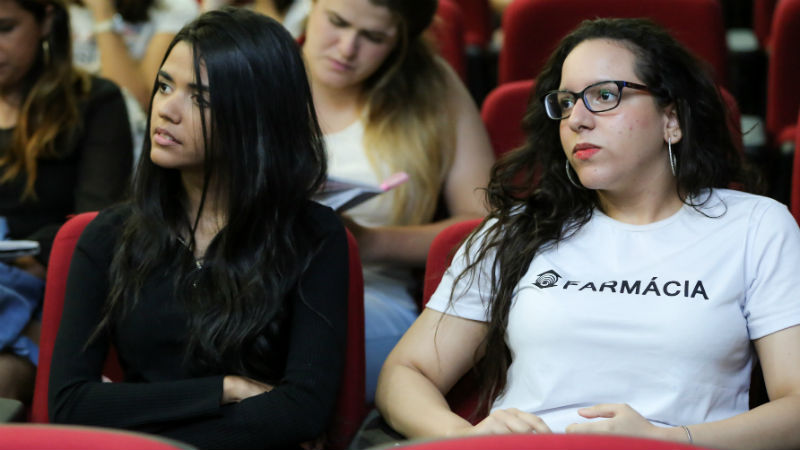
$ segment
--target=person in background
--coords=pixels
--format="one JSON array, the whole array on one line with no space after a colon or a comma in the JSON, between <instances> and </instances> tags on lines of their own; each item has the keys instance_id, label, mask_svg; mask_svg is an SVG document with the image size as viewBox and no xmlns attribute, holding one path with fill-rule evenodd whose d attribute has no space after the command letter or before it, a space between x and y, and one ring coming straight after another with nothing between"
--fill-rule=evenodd
<instances>
[{"instance_id":1,"label":"person in background","mask_svg":"<svg viewBox=\"0 0 800 450\"><path fill-rule=\"evenodd\" d=\"M723 449L791 449L800 447L800 300L796 287L800 253L800 230L785 206L767 197L727 189L749 178L729 132L730 118L713 79L700 63L662 28L644 19L601 19L584 22L561 42L540 74L525 119L526 145L495 166L487 194L492 210L482 225L461 247L427 307L388 358L378 384L377 406L392 427L408 437L508 433L605 433L661 439ZM481 396L492 404L491 413L474 426L449 410L443 395L477 363L482 381ZM760 361L770 401L749 410L750 377L756 357Z\"/></svg>"},{"instance_id":2,"label":"person in background","mask_svg":"<svg viewBox=\"0 0 800 450\"><path fill-rule=\"evenodd\" d=\"M107 80L91 76L73 67L66 4L61 0L2 0L0 4L0 53L3 63L0 72L0 239L37 241L40 249L38 254L5 259L0 264L0 396L30 402L38 356L39 317L49 251L56 232L70 214L101 209L120 199L128 186L132 162L131 138L123 99L119 89Z\"/></svg>"},{"instance_id":3,"label":"person in background","mask_svg":"<svg viewBox=\"0 0 800 450\"><path fill-rule=\"evenodd\" d=\"M198 15L199 9L196 0L73 0L70 10L76 64L90 72L99 74L115 82L132 95L143 109L147 109L151 87L166 49L177 31Z\"/></svg>"},{"instance_id":4,"label":"person in background","mask_svg":"<svg viewBox=\"0 0 800 450\"><path fill-rule=\"evenodd\" d=\"M346 229L333 211L309 200L324 180L326 165L324 146L298 46L286 30L274 20L241 8L225 8L205 13L182 29L170 44L153 88L147 139L136 174L133 198L127 203L101 212L86 228L77 245L70 268L62 318L54 348L49 391L49 411L53 422L124 428L159 434L202 448L289 448L320 437L333 414L344 360L347 321L348 261ZM124 373L123 382L105 383L100 380L105 357L111 344L116 348Z\"/></svg>"},{"instance_id":5,"label":"person in background","mask_svg":"<svg viewBox=\"0 0 800 450\"><path fill-rule=\"evenodd\" d=\"M411 179L401 187L347 211L345 221L357 239L364 268L367 374L367 399L372 400L379 371L386 356L418 314L415 290L419 289L410 269L423 267L431 241L440 230L457 221L483 216L486 212L478 188L486 186L494 158L486 132L475 105L458 77L443 60L434 53L423 35L434 16L437 6L436 0L315 0L309 16L303 48L316 108L326 140L330 175L375 185L392 174L403 170Z\"/></svg>"},{"instance_id":6,"label":"person in background","mask_svg":"<svg viewBox=\"0 0 800 450\"><path fill-rule=\"evenodd\" d=\"M255 11L268 16L280 22L289 30L293 37L298 38L303 34L305 27L305 23L311 4L311 0L202 0L203 10L208 11L227 5L240 6L249 8Z\"/></svg>"}]
</instances>

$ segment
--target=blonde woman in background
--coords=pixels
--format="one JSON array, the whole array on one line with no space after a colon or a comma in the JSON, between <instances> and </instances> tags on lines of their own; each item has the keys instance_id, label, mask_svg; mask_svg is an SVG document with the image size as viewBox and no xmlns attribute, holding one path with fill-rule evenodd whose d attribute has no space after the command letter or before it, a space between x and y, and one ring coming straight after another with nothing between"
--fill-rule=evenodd
<instances>
[{"instance_id":1,"label":"blonde woman in background","mask_svg":"<svg viewBox=\"0 0 800 450\"><path fill-rule=\"evenodd\" d=\"M348 211L344 219L358 241L364 267L367 370L367 398L371 400L383 360L418 314L414 296L415 282L410 269L424 265L430 243L437 233L451 223L486 214L479 189L487 184L493 156L487 135L475 105L457 76L433 51L423 38L423 32L432 21L437 5L435 0L314 0L308 20L303 51L308 69L315 105L326 140L330 175L376 184L393 172L404 171L410 175L410 181L398 189ZM440 203L444 208L446 219L434 221Z\"/></svg>"}]
</instances>

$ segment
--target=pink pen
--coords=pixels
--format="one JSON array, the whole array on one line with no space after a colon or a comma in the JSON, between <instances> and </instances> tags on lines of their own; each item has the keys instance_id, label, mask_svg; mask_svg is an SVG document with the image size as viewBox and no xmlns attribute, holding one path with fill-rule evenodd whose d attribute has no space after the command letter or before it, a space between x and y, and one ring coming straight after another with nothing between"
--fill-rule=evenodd
<instances>
[{"instance_id":1,"label":"pink pen","mask_svg":"<svg viewBox=\"0 0 800 450\"><path fill-rule=\"evenodd\" d=\"M380 185L380 189L383 191L387 191L392 189L408 181L410 176L404 172L398 172L391 175L383 181Z\"/></svg>"}]
</instances>

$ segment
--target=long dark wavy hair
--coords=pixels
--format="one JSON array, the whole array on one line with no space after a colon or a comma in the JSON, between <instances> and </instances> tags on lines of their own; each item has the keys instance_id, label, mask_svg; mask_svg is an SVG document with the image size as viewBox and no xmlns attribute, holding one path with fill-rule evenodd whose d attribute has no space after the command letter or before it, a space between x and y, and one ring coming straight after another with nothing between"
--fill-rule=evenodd
<instances>
[{"instance_id":1,"label":"long dark wavy hair","mask_svg":"<svg viewBox=\"0 0 800 450\"><path fill-rule=\"evenodd\" d=\"M671 147L677 159L676 175L678 194L683 202L702 212L708 188L725 188L734 182L746 184L748 177L729 131L730 115L707 68L662 28L645 19L597 19L581 23L579 27L563 39L538 77L523 123L527 138L525 144L495 164L487 191L491 211L480 228L467 239L466 244L476 257L467 259L467 267L456 280L470 283L479 265L485 264L491 274L491 304L487 334L484 343L485 356L476 364L482 387L482 407L504 392L511 355L504 341L509 312L517 285L535 256L571 236L590 220L595 209L600 207L597 192L572 185L565 172L565 155L559 138L559 122L548 118L541 100L545 93L559 88L563 62L569 53L582 42L593 39L614 40L632 51L636 58L635 73L650 88L659 107L675 106L683 138ZM451 294L451 301L459 295L455 286Z\"/></svg>"},{"instance_id":2,"label":"long dark wavy hair","mask_svg":"<svg viewBox=\"0 0 800 450\"><path fill-rule=\"evenodd\" d=\"M276 369L267 366L287 333L282 333L288 293L293 293L317 246L306 216L309 199L325 179L326 163L323 139L317 121L303 63L296 42L278 22L245 9L227 8L206 13L183 28L169 45L167 56L179 41L193 47L195 79L200 80L201 64L208 71L209 105L200 105L205 155L203 196L197 217L187 216L187 199L178 170L161 168L150 161L151 140L145 141L134 187L131 216L127 219L110 270L111 289L106 312L97 332L106 330L136 303L144 283L156 270L176 273L175 293L188 309L187 358L193 370L240 374L260 378ZM201 271L195 269L193 235L206 198L222 199L227 223L207 248ZM179 236L192 236L186 252ZM211 113L207 123L204 113Z\"/></svg>"}]
</instances>

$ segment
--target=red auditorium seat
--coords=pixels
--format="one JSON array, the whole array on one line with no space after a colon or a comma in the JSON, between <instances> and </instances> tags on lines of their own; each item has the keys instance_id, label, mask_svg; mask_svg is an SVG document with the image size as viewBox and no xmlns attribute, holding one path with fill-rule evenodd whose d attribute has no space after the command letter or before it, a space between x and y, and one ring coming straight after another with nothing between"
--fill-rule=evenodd
<instances>
[{"instance_id":1,"label":"red auditorium seat","mask_svg":"<svg viewBox=\"0 0 800 450\"><path fill-rule=\"evenodd\" d=\"M504 43L499 56L498 82L503 83L517 80L535 78L560 40L583 20L601 17L649 17L672 32L676 38L710 64L718 83L724 86L727 82L727 53L722 13L719 0L558 0L515 0L505 11L503 17Z\"/></svg>"},{"instance_id":2,"label":"red auditorium seat","mask_svg":"<svg viewBox=\"0 0 800 450\"><path fill-rule=\"evenodd\" d=\"M772 23L771 40L772 50L769 56L767 91L766 127L772 147L779 147L781 143L792 141L794 137L793 132L797 112L800 107L800 89L798 89L798 74L800 74L800 0L780 0L775 10Z\"/></svg>"},{"instance_id":3,"label":"red auditorium seat","mask_svg":"<svg viewBox=\"0 0 800 450\"><path fill-rule=\"evenodd\" d=\"M797 122L794 131L794 149L791 188L791 212L800 225L800 112L798 112Z\"/></svg>"},{"instance_id":4,"label":"red auditorium seat","mask_svg":"<svg viewBox=\"0 0 800 450\"><path fill-rule=\"evenodd\" d=\"M431 28L440 54L452 67L462 80L466 80L465 34L464 23L464 16L461 7L453 0L439 0L435 21Z\"/></svg>"},{"instance_id":5,"label":"red auditorium seat","mask_svg":"<svg viewBox=\"0 0 800 450\"><path fill-rule=\"evenodd\" d=\"M6 424L0 427L0 450L174 450L196 450L193 446L180 442L160 437L134 432L91 427L79 426L33 424Z\"/></svg>"},{"instance_id":6,"label":"red auditorium seat","mask_svg":"<svg viewBox=\"0 0 800 450\"><path fill-rule=\"evenodd\" d=\"M491 449L496 450L699 450L701 447L681 443L623 436L594 434L590 435L566 434L536 434L526 433L524 434L490 435L419 441L412 441L405 443L399 443L391 448L401 450L482 450Z\"/></svg>"}]
</instances>

